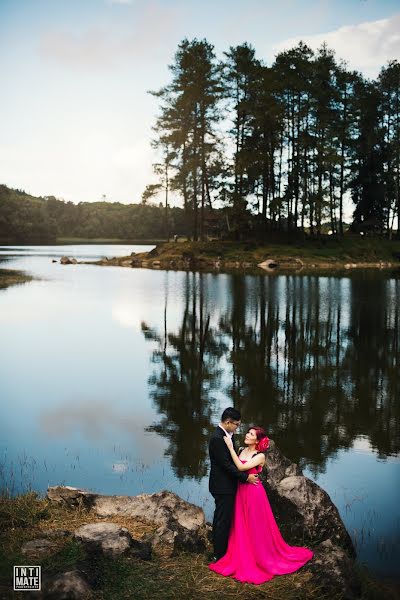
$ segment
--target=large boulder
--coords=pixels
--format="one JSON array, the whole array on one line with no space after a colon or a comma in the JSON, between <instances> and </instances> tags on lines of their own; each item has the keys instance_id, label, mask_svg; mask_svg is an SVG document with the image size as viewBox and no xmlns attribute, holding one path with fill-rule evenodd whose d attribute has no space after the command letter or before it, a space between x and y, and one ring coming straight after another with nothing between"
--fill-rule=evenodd
<instances>
[{"instance_id":1,"label":"large boulder","mask_svg":"<svg viewBox=\"0 0 400 600\"><path fill-rule=\"evenodd\" d=\"M104 496L76 488L58 486L48 488L47 496L51 501L73 507L83 507L104 518L115 516L128 517L148 521L159 527L150 540L156 553L171 555L178 549L184 549L192 551L202 551L206 548L205 523L204 510L183 500L172 492L164 491L152 494L143 494L136 496Z\"/></svg>"},{"instance_id":2,"label":"large boulder","mask_svg":"<svg viewBox=\"0 0 400 600\"><path fill-rule=\"evenodd\" d=\"M266 468L262 478L268 496L276 519L284 537L291 544L303 543L310 546L314 546L328 539L348 552L351 556L355 556L354 546L336 507L327 493L313 481L303 475L301 469L284 456L271 439L270 447L266 454Z\"/></svg>"},{"instance_id":3,"label":"large boulder","mask_svg":"<svg viewBox=\"0 0 400 600\"><path fill-rule=\"evenodd\" d=\"M343 600L354 600L360 597L361 584L355 564L354 560L341 548L336 545L330 540L326 540L314 548L314 558L302 570L310 572L326 598L331 598L339 596Z\"/></svg>"},{"instance_id":4,"label":"large boulder","mask_svg":"<svg viewBox=\"0 0 400 600\"><path fill-rule=\"evenodd\" d=\"M293 504L297 510L299 517L293 524L293 528L297 530L297 535L302 535L314 543L330 539L334 544L343 548L352 555L355 555L354 546L336 507L327 493L314 482L304 476L291 476L281 480L277 487L278 494Z\"/></svg>"},{"instance_id":5,"label":"large boulder","mask_svg":"<svg viewBox=\"0 0 400 600\"><path fill-rule=\"evenodd\" d=\"M276 488L280 481L286 477L297 475L302 475L302 472L296 463L294 463L284 456L273 440L270 440L270 445L266 453L266 464L265 475L268 482L272 487Z\"/></svg>"}]
</instances>

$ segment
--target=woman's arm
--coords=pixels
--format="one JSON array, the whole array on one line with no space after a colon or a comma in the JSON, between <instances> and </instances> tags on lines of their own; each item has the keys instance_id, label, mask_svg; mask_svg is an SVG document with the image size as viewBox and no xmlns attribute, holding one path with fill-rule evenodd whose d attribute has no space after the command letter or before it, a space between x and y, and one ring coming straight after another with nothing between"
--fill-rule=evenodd
<instances>
[{"instance_id":1,"label":"woman's arm","mask_svg":"<svg viewBox=\"0 0 400 600\"><path fill-rule=\"evenodd\" d=\"M242 471L246 471L259 465L264 465L265 461L265 455L262 453L257 454L257 455L245 463L243 464L238 457L233 447L233 444L231 439L228 435L223 438L231 454L232 459L234 463L238 470Z\"/></svg>"}]
</instances>

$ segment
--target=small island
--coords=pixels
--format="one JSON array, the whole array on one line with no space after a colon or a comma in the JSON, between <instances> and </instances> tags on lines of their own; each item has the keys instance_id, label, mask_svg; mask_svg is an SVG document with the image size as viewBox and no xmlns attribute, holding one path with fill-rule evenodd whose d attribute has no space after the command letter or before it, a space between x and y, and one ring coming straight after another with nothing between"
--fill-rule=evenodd
<instances>
[{"instance_id":1,"label":"small island","mask_svg":"<svg viewBox=\"0 0 400 600\"><path fill-rule=\"evenodd\" d=\"M400 269L400 241L371 238L364 239L357 236L349 236L340 242L326 237L319 240L308 240L296 243L259 243L250 240L242 242L226 241L179 241L160 244L150 251L117 258L105 258L95 263L104 266L115 266L217 272L245 272L253 274L274 273L312 273L324 271L343 271L357 269Z\"/></svg>"}]
</instances>

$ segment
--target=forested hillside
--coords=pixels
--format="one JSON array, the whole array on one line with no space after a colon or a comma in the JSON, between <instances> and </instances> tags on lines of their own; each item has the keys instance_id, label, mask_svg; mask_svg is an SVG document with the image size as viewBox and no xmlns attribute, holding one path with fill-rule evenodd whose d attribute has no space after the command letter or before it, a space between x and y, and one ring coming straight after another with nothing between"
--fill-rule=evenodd
<instances>
[{"instance_id":1,"label":"forested hillside","mask_svg":"<svg viewBox=\"0 0 400 600\"><path fill-rule=\"evenodd\" d=\"M119 239L161 239L165 237L165 211L159 205L110 203L106 202L84 203L76 204L59 200L53 197L37 198L18 190L11 189L4 185L0 185L0 242L5 243L49 243L63 237ZM183 210L179 208L169 208L169 224L171 232L178 234L184 234Z\"/></svg>"}]
</instances>

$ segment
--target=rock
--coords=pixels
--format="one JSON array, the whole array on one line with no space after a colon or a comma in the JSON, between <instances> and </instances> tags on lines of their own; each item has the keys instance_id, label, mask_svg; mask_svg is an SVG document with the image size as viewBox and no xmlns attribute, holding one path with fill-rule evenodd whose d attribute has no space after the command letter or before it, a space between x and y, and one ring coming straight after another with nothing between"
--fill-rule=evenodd
<instances>
[{"instance_id":1,"label":"rock","mask_svg":"<svg viewBox=\"0 0 400 600\"><path fill-rule=\"evenodd\" d=\"M270 445L266 455L266 477L268 482L272 487L276 488L280 481L286 477L297 475L302 475L302 472L298 465L292 462L282 454L282 453L278 448L273 440L270 440Z\"/></svg>"},{"instance_id":2,"label":"rock","mask_svg":"<svg viewBox=\"0 0 400 600\"><path fill-rule=\"evenodd\" d=\"M66 256L62 256L60 260L60 264L66 265L67 264L72 264L72 263L71 259Z\"/></svg>"},{"instance_id":3,"label":"rock","mask_svg":"<svg viewBox=\"0 0 400 600\"><path fill-rule=\"evenodd\" d=\"M297 510L299 517L293 523L292 530L297 531L297 535L304 535L306 539L313 541L312 542L330 539L336 545L340 546L350 553L351 555L355 555L354 546L336 507L333 503L328 494L314 482L304 476L291 476L283 479L277 486L277 491L280 496L285 498L293 504Z\"/></svg>"},{"instance_id":4,"label":"rock","mask_svg":"<svg viewBox=\"0 0 400 600\"><path fill-rule=\"evenodd\" d=\"M47 498L51 501L72 508L83 507L90 509L94 501L94 497L95 495L80 489L69 486L55 486L53 487L49 487L47 491Z\"/></svg>"},{"instance_id":5,"label":"rock","mask_svg":"<svg viewBox=\"0 0 400 600\"><path fill-rule=\"evenodd\" d=\"M278 267L278 263L275 261L271 259L268 259L258 264L257 266L267 271L270 271L275 269Z\"/></svg>"},{"instance_id":6,"label":"rock","mask_svg":"<svg viewBox=\"0 0 400 600\"><path fill-rule=\"evenodd\" d=\"M104 496L87 492L76 488L56 486L48 488L47 497L52 501L72 507L80 506L89 509L99 516L104 518L112 516L121 516L141 519L152 522L159 526L168 529L172 534L160 530L150 541L153 547L159 548L164 541L169 548L167 552L173 552L179 548L183 548L192 551L201 551L205 549L206 545L204 533L205 525L204 513L202 509L183 500L175 494L167 491L151 494L143 494L136 496ZM173 539L173 549L170 548Z\"/></svg>"},{"instance_id":7,"label":"rock","mask_svg":"<svg viewBox=\"0 0 400 600\"><path fill-rule=\"evenodd\" d=\"M313 545L325 540L330 539L337 545L345 549L351 556L355 555L354 546L336 507L326 492L315 483L303 475L301 469L284 456L271 439L269 448L266 454L266 474L262 477L273 511L283 535L288 542L293 544L302 543Z\"/></svg>"},{"instance_id":8,"label":"rock","mask_svg":"<svg viewBox=\"0 0 400 600\"><path fill-rule=\"evenodd\" d=\"M172 557L176 549L176 543L177 533L173 531L169 528L164 525L159 527L153 536L149 540L151 544L154 554L159 557L166 558Z\"/></svg>"},{"instance_id":9,"label":"rock","mask_svg":"<svg viewBox=\"0 0 400 600\"><path fill-rule=\"evenodd\" d=\"M23 544L21 550L22 554L33 558L37 558L47 556L57 551L58 547L58 543L42 538L29 541Z\"/></svg>"},{"instance_id":10,"label":"rock","mask_svg":"<svg viewBox=\"0 0 400 600\"><path fill-rule=\"evenodd\" d=\"M151 556L151 542L133 538L127 529L114 523L100 522L102 523L94 523L82 526L74 532L75 539L88 546L90 550L114 558L122 554L126 554L144 560L150 560Z\"/></svg>"},{"instance_id":11,"label":"rock","mask_svg":"<svg viewBox=\"0 0 400 600\"><path fill-rule=\"evenodd\" d=\"M65 572L44 583L42 592L40 597L50 600L85 600L93 597L91 589L88 583L79 571L71 571Z\"/></svg>"},{"instance_id":12,"label":"rock","mask_svg":"<svg viewBox=\"0 0 400 600\"><path fill-rule=\"evenodd\" d=\"M77 259L73 258L70 260L71 264L78 264L78 263Z\"/></svg>"},{"instance_id":13,"label":"rock","mask_svg":"<svg viewBox=\"0 0 400 600\"><path fill-rule=\"evenodd\" d=\"M329 598L338 596L344 600L354 600L360 597L361 585L354 562L343 549L337 546L330 540L325 540L314 549L314 557L302 570L312 574L324 595L323 597Z\"/></svg>"},{"instance_id":14,"label":"rock","mask_svg":"<svg viewBox=\"0 0 400 600\"><path fill-rule=\"evenodd\" d=\"M90 546L93 550L98 551L107 556L114 557L128 552L131 546L132 538L127 529L114 523L106 523L94 523L82 526L74 532L74 537L79 541Z\"/></svg>"},{"instance_id":15,"label":"rock","mask_svg":"<svg viewBox=\"0 0 400 600\"><path fill-rule=\"evenodd\" d=\"M152 267L155 268L160 268L161 264L162 263L158 260L156 260L152 262Z\"/></svg>"}]
</instances>

